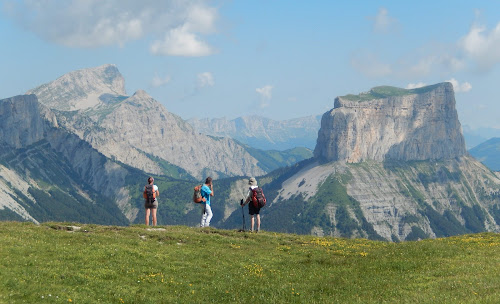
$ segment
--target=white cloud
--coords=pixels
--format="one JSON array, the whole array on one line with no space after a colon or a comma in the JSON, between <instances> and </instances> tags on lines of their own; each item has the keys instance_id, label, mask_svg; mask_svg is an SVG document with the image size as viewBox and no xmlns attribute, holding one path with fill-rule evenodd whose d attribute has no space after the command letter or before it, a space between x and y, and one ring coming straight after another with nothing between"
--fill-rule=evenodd
<instances>
[{"instance_id":1,"label":"white cloud","mask_svg":"<svg viewBox=\"0 0 500 304\"><path fill-rule=\"evenodd\" d=\"M212 73L208 72L203 72L205 73L199 73L197 76L197 84L198 88L201 88L215 85L215 81L213 76Z\"/></svg>"},{"instance_id":2,"label":"white cloud","mask_svg":"<svg viewBox=\"0 0 500 304\"><path fill-rule=\"evenodd\" d=\"M500 24L499 22L495 28L488 32L485 26L473 25L469 31L470 32L460 40L459 44L464 51L468 55L477 62L480 68L487 69L500 62Z\"/></svg>"},{"instance_id":3,"label":"white cloud","mask_svg":"<svg viewBox=\"0 0 500 304\"><path fill-rule=\"evenodd\" d=\"M202 40L202 35L215 33L218 13L215 8L207 6L204 1L195 0L175 1L153 0L146 1L126 0L109 0L105 1L87 0L69 0L63 1L53 0L37 1L26 0L11 2L7 13L24 27L49 41L69 47L82 48L88 48L115 45L122 46L128 42L143 38L149 35L157 40L151 45L151 51L159 55L196 56L205 56L213 53L212 48Z\"/></svg>"},{"instance_id":4,"label":"white cloud","mask_svg":"<svg viewBox=\"0 0 500 304\"><path fill-rule=\"evenodd\" d=\"M154 77L153 77L151 85L156 88L157 87L163 86L167 84L171 81L171 77L169 76L164 77L162 78L157 74L156 73Z\"/></svg>"},{"instance_id":5,"label":"white cloud","mask_svg":"<svg viewBox=\"0 0 500 304\"><path fill-rule=\"evenodd\" d=\"M390 16L387 9L382 7L383 8L380 8L376 16L372 18L373 20L373 28L374 32L381 33L386 33L391 31L395 29L398 23L397 19Z\"/></svg>"},{"instance_id":6,"label":"white cloud","mask_svg":"<svg viewBox=\"0 0 500 304\"><path fill-rule=\"evenodd\" d=\"M207 34L215 32L215 24L217 17L217 10L213 8L201 6L194 6L189 10L186 22L184 25L188 31L192 31Z\"/></svg>"},{"instance_id":7,"label":"white cloud","mask_svg":"<svg viewBox=\"0 0 500 304\"><path fill-rule=\"evenodd\" d=\"M257 88L256 91L256 92L260 94L261 97L267 99L271 99L272 95L272 92L273 86L269 85L267 85L261 88Z\"/></svg>"},{"instance_id":8,"label":"white cloud","mask_svg":"<svg viewBox=\"0 0 500 304\"><path fill-rule=\"evenodd\" d=\"M186 18L185 23L178 27L169 30L165 35L163 40L155 40L151 46L151 53L158 55L191 56L205 56L213 54L216 51L206 43L202 41L197 33L208 34L215 32L215 22L217 17L217 13L216 9L204 7L196 6L191 8Z\"/></svg>"},{"instance_id":9,"label":"white cloud","mask_svg":"<svg viewBox=\"0 0 500 304\"><path fill-rule=\"evenodd\" d=\"M471 84L468 82L464 82L461 84L454 78L450 78L452 79L445 81L452 83L453 87L455 92L467 92L471 90L472 88Z\"/></svg>"},{"instance_id":10,"label":"white cloud","mask_svg":"<svg viewBox=\"0 0 500 304\"><path fill-rule=\"evenodd\" d=\"M163 40L157 40L153 42L150 49L153 54L160 55L185 56L192 57L212 55L214 52L210 46L202 41L193 33L189 32L184 28L178 28L169 31L165 36Z\"/></svg>"},{"instance_id":11,"label":"white cloud","mask_svg":"<svg viewBox=\"0 0 500 304\"><path fill-rule=\"evenodd\" d=\"M272 97L272 93L273 87L272 85L265 85L264 87L260 88L256 88L256 92L260 95L260 107L263 108L269 106L269 101Z\"/></svg>"},{"instance_id":12,"label":"white cloud","mask_svg":"<svg viewBox=\"0 0 500 304\"><path fill-rule=\"evenodd\" d=\"M417 82L419 83L409 83L406 87L406 89L411 89L420 88L425 86L428 85L422 82Z\"/></svg>"}]
</instances>

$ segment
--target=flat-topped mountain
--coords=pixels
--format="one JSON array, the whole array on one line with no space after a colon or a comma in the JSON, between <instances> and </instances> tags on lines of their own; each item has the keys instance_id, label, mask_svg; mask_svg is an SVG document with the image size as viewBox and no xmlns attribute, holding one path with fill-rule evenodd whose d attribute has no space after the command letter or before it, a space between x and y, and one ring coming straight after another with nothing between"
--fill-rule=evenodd
<instances>
[{"instance_id":1,"label":"flat-topped mountain","mask_svg":"<svg viewBox=\"0 0 500 304\"><path fill-rule=\"evenodd\" d=\"M333 109L323 115L314 156L331 161L341 160L354 163L366 160L372 160L381 161L390 159L408 161L412 160L449 159L465 155L466 151L465 144L455 105L454 93L451 83L441 83L435 85L409 90L386 86L373 88L368 92L357 95L349 95L337 97Z\"/></svg>"},{"instance_id":2,"label":"flat-topped mountain","mask_svg":"<svg viewBox=\"0 0 500 304\"><path fill-rule=\"evenodd\" d=\"M323 115L314 158L302 162L290 169L272 173L272 181L264 186L270 207L261 214L264 223L270 223L271 229L291 232L391 240L412 240L483 231L500 231L500 180L497 175L467 154L455 106L453 87L448 82L413 90L408 90L391 87L377 87L365 93L336 97L334 108Z\"/></svg>"},{"instance_id":3,"label":"flat-topped mountain","mask_svg":"<svg viewBox=\"0 0 500 304\"><path fill-rule=\"evenodd\" d=\"M28 92L36 95L41 103L54 110L60 125L91 144L98 151L111 158L153 174L164 174L181 177L191 175L200 180L207 175L218 177L241 175L259 176L266 173L259 165L257 160L247 152L243 146L228 138L217 138L203 135L197 132L187 123L178 116L168 111L163 105L141 90L130 96L125 95L123 78L114 65L105 65L100 67L71 72L50 83L42 85Z\"/></svg>"}]
</instances>

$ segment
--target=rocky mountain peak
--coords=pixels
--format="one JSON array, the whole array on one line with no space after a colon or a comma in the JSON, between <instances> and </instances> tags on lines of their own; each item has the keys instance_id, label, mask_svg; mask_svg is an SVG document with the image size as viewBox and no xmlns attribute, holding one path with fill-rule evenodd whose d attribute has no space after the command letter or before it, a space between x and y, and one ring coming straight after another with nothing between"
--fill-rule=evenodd
<instances>
[{"instance_id":1,"label":"rocky mountain peak","mask_svg":"<svg viewBox=\"0 0 500 304\"><path fill-rule=\"evenodd\" d=\"M324 114L322 120L314 155L329 161L343 160L349 162L359 162L367 159L382 161L387 159L404 160L448 159L461 156L466 154L465 143L456 109L453 88L450 83L440 83L422 88L410 90L386 86L376 87L367 92L356 95L348 95L335 98L335 108Z\"/></svg>"},{"instance_id":2,"label":"rocky mountain peak","mask_svg":"<svg viewBox=\"0 0 500 304\"><path fill-rule=\"evenodd\" d=\"M151 96L145 91L141 89L138 90L132 95L138 98L151 98Z\"/></svg>"},{"instance_id":3,"label":"rocky mountain peak","mask_svg":"<svg viewBox=\"0 0 500 304\"><path fill-rule=\"evenodd\" d=\"M51 82L42 85L27 92L27 94L35 94L38 98L40 102L52 109L68 111L91 108L102 103L102 96L126 96L124 79L115 65L107 64L98 67L79 70L68 73Z\"/></svg>"},{"instance_id":4,"label":"rocky mountain peak","mask_svg":"<svg viewBox=\"0 0 500 304\"><path fill-rule=\"evenodd\" d=\"M176 174L179 168L191 175L201 179L206 173L215 178L224 176L245 175L257 176L265 173L255 158L246 151L245 147L227 138L221 139L200 135L193 130L191 126L175 114L168 112L166 108L143 90L138 90L131 96L125 96L123 77L114 65L106 65L98 67L71 72L54 81L33 89L30 93L35 94L40 102L55 111L59 124L65 129L75 134L106 156L153 174L162 174L170 170Z\"/></svg>"}]
</instances>

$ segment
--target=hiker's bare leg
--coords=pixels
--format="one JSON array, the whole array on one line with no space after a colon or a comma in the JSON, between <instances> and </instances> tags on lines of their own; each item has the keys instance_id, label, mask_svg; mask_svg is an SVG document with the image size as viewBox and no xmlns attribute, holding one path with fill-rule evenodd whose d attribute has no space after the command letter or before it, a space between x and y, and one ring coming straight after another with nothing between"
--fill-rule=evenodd
<instances>
[{"instance_id":1,"label":"hiker's bare leg","mask_svg":"<svg viewBox=\"0 0 500 304\"><path fill-rule=\"evenodd\" d=\"M153 226L156 226L157 224L157 216L156 218L157 209L155 208L152 209L152 214Z\"/></svg>"},{"instance_id":2,"label":"hiker's bare leg","mask_svg":"<svg viewBox=\"0 0 500 304\"><path fill-rule=\"evenodd\" d=\"M254 229L254 221L255 215L251 215L251 231L255 230Z\"/></svg>"},{"instance_id":3,"label":"hiker's bare leg","mask_svg":"<svg viewBox=\"0 0 500 304\"><path fill-rule=\"evenodd\" d=\"M150 209L148 207L146 210L145 221L145 225L148 226L149 224Z\"/></svg>"},{"instance_id":4,"label":"hiker's bare leg","mask_svg":"<svg viewBox=\"0 0 500 304\"><path fill-rule=\"evenodd\" d=\"M257 219L257 231L260 231L260 214L258 214L256 215Z\"/></svg>"}]
</instances>

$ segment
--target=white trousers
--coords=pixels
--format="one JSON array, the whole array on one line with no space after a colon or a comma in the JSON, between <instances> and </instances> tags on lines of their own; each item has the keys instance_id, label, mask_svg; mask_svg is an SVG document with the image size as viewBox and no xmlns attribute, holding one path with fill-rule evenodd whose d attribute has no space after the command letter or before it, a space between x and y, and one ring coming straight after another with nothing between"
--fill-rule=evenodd
<instances>
[{"instance_id":1,"label":"white trousers","mask_svg":"<svg viewBox=\"0 0 500 304\"><path fill-rule=\"evenodd\" d=\"M201 221L200 227L209 227L210 223L211 220L213 215L212 212L210 205L204 204L202 204L202 209L203 213Z\"/></svg>"}]
</instances>

